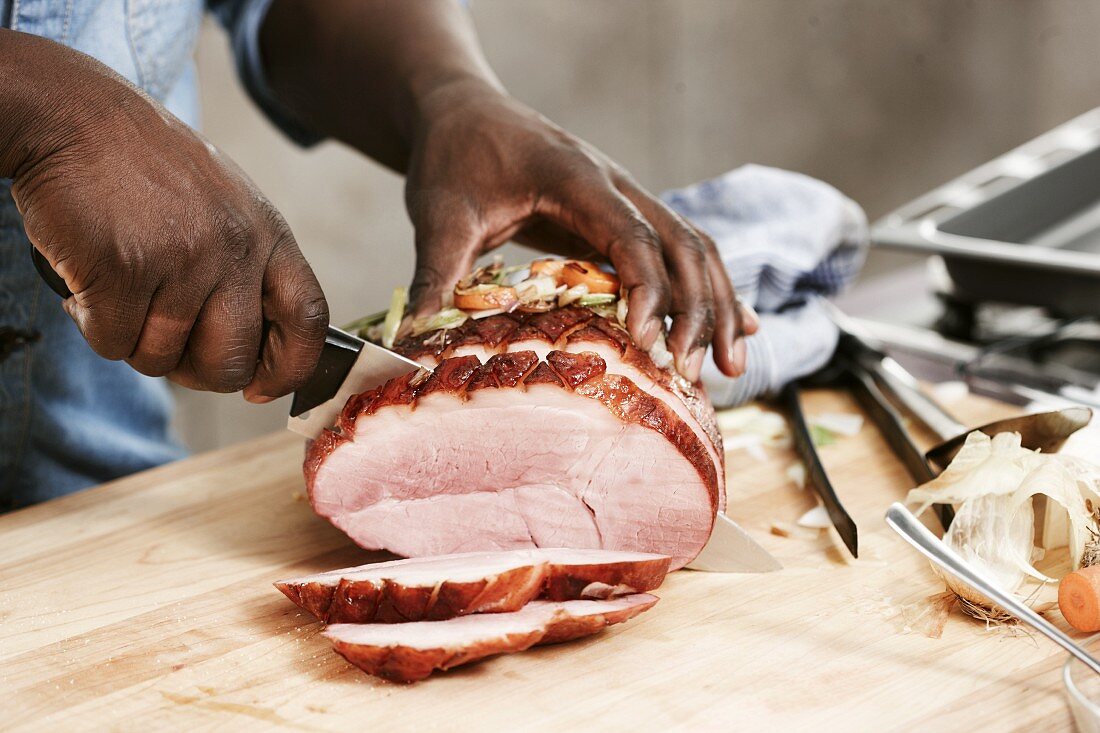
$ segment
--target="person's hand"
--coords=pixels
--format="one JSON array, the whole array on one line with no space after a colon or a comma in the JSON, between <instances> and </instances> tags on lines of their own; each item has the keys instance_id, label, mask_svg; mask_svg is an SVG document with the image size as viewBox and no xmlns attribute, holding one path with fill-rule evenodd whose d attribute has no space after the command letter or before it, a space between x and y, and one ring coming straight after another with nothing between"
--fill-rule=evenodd
<instances>
[{"instance_id":1,"label":"person's hand","mask_svg":"<svg viewBox=\"0 0 1100 733\"><path fill-rule=\"evenodd\" d=\"M312 372L319 354L329 317L324 295L282 217L233 163L158 105L101 65L72 52L44 46L38 61L38 94L46 96L41 109L61 112L41 115L31 123L39 128L27 154L14 167L12 192L30 238L74 293L63 305L93 349L106 359L123 359L144 375L165 376L187 387L222 392L245 390L246 398L262 403L296 389Z\"/></svg>"},{"instance_id":2,"label":"person's hand","mask_svg":"<svg viewBox=\"0 0 1100 733\"><path fill-rule=\"evenodd\" d=\"M668 343L680 372L693 382L698 379L707 345L713 340L715 362L726 375L737 376L745 370L745 336L754 333L759 323L751 308L739 304L712 240L634 182L630 175L599 152L491 86L469 81L442 87L424 101L424 120L413 141L406 190L407 205L415 228L417 261L411 296L415 315L437 311L444 293L472 268L476 257L512 239L571 257L595 253L613 263L629 296L628 330L643 349L652 345L667 314L673 318Z\"/></svg>"}]
</instances>

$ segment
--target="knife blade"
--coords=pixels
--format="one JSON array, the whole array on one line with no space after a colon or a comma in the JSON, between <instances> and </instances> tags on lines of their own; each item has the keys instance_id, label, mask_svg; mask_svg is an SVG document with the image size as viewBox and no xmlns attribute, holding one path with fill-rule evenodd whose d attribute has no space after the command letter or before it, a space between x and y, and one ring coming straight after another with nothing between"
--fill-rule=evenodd
<instances>
[{"instance_id":1,"label":"knife blade","mask_svg":"<svg viewBox=\"0 0 1100 733\"><path fill-rule=\"evenodd\" d=\"M316 438L326 427L331 427L350 397L377 387L391 379L421 368L420 364L374 343L365 341L329 325L318 365L310 379L294 394L287 425L288 429L311 439Z\"/></svg>"},{"instance_id":2,"label":"knife blade","mask_svg":"<svg viewBox=\"0 0 1100 733\"><path fill-rule=\"evenodd\" d=\"M420 368L420 364L377 345L368 342L329 325L318 364L312 376L294 395L288 422L289 429L311 439L317 437L324 428L331 426L350 396L377 387L390 379ZM73 294L65 282L40 252L31 246L33 265L49 288L65 300Z\"/></svg>"},{"instance_id":3,"label":"knife blade","mask_svg":"<svg viewBox=\"0 0 1100 733\"><path fill-rule=\"evenodd\" d=\"M782 569L782 564L735 522L723 513L718 512L711 537L697 557L687 565L687 569L712 572L745 573L760 573L776 571Z\"/></svg>"}]
</instances>

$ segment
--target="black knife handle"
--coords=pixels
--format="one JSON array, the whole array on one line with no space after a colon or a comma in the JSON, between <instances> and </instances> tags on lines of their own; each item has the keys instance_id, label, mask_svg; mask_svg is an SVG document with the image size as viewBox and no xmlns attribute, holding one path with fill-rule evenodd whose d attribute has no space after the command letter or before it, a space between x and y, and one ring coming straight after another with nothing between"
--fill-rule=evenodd
<instances>
[{"instance_id":1,"label":"black knife handle","mask_svg":"<svg viewBox=\"0 0 1100 733\"><path fill-rule=\"evenodd\" d=\"M64 299L70 298L73 294L62 277L55 272L50 264L37 248L32 245L31 250L32 261L36 270L44 281L50 288L54 292Z\"/></svg>"},{"instance_id":2,"label":"black knife handle","mask_svg":"<svg viewBox=\"0 0 1100 733\"><path fill-rule=\"evenodd\" d=\"M290 417L297 417L317 406L322 404L333 398L356 362L363 345L362 340L330 325L326 331L325 341L313 376L294 394L290 412Z\"/></svg>"}]
</instances>

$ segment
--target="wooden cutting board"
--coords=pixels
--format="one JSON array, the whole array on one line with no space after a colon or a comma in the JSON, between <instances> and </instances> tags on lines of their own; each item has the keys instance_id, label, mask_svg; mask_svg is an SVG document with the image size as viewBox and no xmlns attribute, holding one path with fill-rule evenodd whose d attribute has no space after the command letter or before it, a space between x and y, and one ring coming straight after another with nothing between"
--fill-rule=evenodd
<instances>
[{"instance_id":1,"label":"wooden cutting board","mask_svg":"<svg viewBox=\"0 0 1100 733\"><path fill-rule=\"evenodd\" d=\"M738 451L729 454L730 514L775 553L785 570L763 576L678 572L657 592L663 599L652 611L597 638L498 658L405 687L367 677L334 654L315 623L270 586L275 579L364 562L372 558L310 512L300 476L301 441L283 433L198 457L0 518L0 699L5 701L0 726L41 730L191 730L278 727L301 730L567 730L740 729L809 730L930 729L941 731L1066 729L1070 724L1059 678L1063 656L1044 640L997 631L953 615L937 640L910 629L908 618L942 588L925 563L887 529L881 518L889 503L903 497L911 482L869 423L858 434L822 449L835 484L861 529L861 560L849 562L827 534L785 537L769 533L774 522L792 523L815 503L810 493L793 486L785 474L794 457L786 450L772 450L765 462ZM1011 408L973 397L953 407L972 424L1006 415ZM818 391L807 396L808 413L857 410L845 395Z\"/></svg>"}]
</instances>

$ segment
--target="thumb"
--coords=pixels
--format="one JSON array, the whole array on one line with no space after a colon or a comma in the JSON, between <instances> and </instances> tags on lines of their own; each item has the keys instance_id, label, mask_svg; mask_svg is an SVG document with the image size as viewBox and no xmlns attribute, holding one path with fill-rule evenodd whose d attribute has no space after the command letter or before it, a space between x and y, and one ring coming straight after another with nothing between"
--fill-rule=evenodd
<instances>
[{"instance_id":1,"label":"thumb","mask_svg":"<svg viewBox=\"0 0 1100 733\"><path fill-rule=\"evenodd\" d=\"M416 226L416 263L414 276L410 290L410 312L415 318L433 314L450 302L449 295L458 281L473 269L474 264L483 247L484 235L471 216L463 215L455 216L451 213L441 217L438 212L428 216L426 221Z\"/></svg>"}]
</instances>

